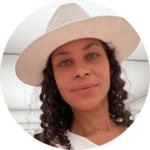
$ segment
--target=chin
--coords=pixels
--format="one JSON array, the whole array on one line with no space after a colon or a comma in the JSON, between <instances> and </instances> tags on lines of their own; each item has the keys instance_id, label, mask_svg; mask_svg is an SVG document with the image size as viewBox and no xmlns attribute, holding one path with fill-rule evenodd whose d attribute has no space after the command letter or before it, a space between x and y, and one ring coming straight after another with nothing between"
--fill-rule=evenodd
<instances>
[{"instance_id":1,"label":"chin","mask_svg":"<svg viewBox=\"0 0 150 150\"><path fill-rule=\"evenodd\" d=\"M92 101L93 102L87 102L87 101L84 103L80 103L73 108L76 109L77 109L81 111L89 111L95 109L97 106L98 108L98 102L97 104Z\"/></svg>"}]
</instances>

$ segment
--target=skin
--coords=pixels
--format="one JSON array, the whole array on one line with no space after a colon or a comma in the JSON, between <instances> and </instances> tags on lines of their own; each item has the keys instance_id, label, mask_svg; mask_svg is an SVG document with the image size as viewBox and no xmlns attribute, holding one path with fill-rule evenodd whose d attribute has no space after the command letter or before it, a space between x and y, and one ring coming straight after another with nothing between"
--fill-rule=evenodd
<instances>
[{"instance_id":1,"label":"skin","mask_svg":"<svg viewBox=\"0 0 150 150\"><path fill-rule=\"evenodd\" d=\"M97 145L101 145L115 138L122 133L125 129L114 124L112 120L110 119L109 114L108 105L109 107L107 94L109 90L110 86L110 73L109 62L101 41L96 39L92 39L83 39L75 40L61 46L54 51L51 56L52 60L52 66L57 86L59 91L65 102L69 104L71 107L74 117L73 123L71 127L71 132L84 137L88 139ZM87 83L93 84L92 90L88 91L87 90L85 95L80 89L80 93L76 92L76 88Z\"/></svg>"}]
</instances>

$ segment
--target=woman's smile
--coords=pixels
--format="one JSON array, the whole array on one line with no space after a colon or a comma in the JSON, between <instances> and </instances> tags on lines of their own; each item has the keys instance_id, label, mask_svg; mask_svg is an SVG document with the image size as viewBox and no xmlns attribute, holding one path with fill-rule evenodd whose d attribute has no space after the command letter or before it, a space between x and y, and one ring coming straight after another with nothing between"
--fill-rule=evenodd
<instances>
[{"instance_id":1,"label":"woman's smile","mask_svg":"<svg viewBox=\"0 0 150 150\"><path fill-rule=\"evenodd\" d=\"M88 83L83 85L78 86L74 89L72 91L77 94L80 95L84 95L92 92L97 86L97 84L92 83Z\"/></svg>"},{"instance_id":2,"label":"woman's smile","mask_svg":"<svg viewBox=\"0 0 150 150\"><path fill-rule=\"evenodd\" d=\"M89 88L83 89L75 91L74 92L79 95L84 95L92 92L95 88L96 87L91 87Z\"/></svg>"}]
</instances>

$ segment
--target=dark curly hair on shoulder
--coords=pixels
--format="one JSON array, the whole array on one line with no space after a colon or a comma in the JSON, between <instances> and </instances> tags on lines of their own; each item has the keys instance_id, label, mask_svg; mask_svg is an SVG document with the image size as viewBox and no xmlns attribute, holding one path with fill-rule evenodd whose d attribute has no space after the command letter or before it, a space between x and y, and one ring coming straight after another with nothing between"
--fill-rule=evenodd
<instances>
[{"instance_id":1,"label":"dark curly hair on shoulder","mask_svg":"<svg viewBox=\"0 0 150 150\"><path fill-rule=\"evenodd\" d=\"M41 111L42 109L43 113L40 117L41 121L41 127L43 128L43 132L38 135L35 134L34 137L44 143L49 145L50 144L60 144L64 146L66 147L64 148L70 149L71 145L69 140L66 135L67 131L70 130L73 120L73 114L70 106L64 101L59 92L54 78L51 61L51 57L50 56L47 62L46 67L43 71L43 75L44 79L41 85L42 85L42 90L40 95L40 99L42 102ZM122 80L120 76L121 74L121 68L118 61L117 60L115 54L115 49L110 47L108 44L102 41L103 45L109 61L110 69L110 89L108 93L109 109L109 113L112 120L113 120L116 125L128 127L134 122L130 119L131 113L127 110L126 110L124 102L127 98L128 94L123 88L126 82Z\"/></svg>"}]
</instances>

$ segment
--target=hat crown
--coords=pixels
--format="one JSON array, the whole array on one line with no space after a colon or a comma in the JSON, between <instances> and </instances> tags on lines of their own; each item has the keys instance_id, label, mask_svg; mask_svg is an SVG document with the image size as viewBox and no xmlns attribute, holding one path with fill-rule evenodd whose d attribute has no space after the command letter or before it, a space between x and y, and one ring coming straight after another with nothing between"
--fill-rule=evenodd
<instances>
[{"instance_id":1,"label":"hat crown","mask_svg":"<svg viewBox=\"0 0 150 150\"><path fill-rule=\"evenodd\" d=\"M78 21L90 18L89 14L88 14L78 5L74 3L70 3L70 4L61 5L56 11L51 19L47 28L47 29L46 33L51 32L51 31L61 27L62 26Z\"/></svg>"}]
</instances>

